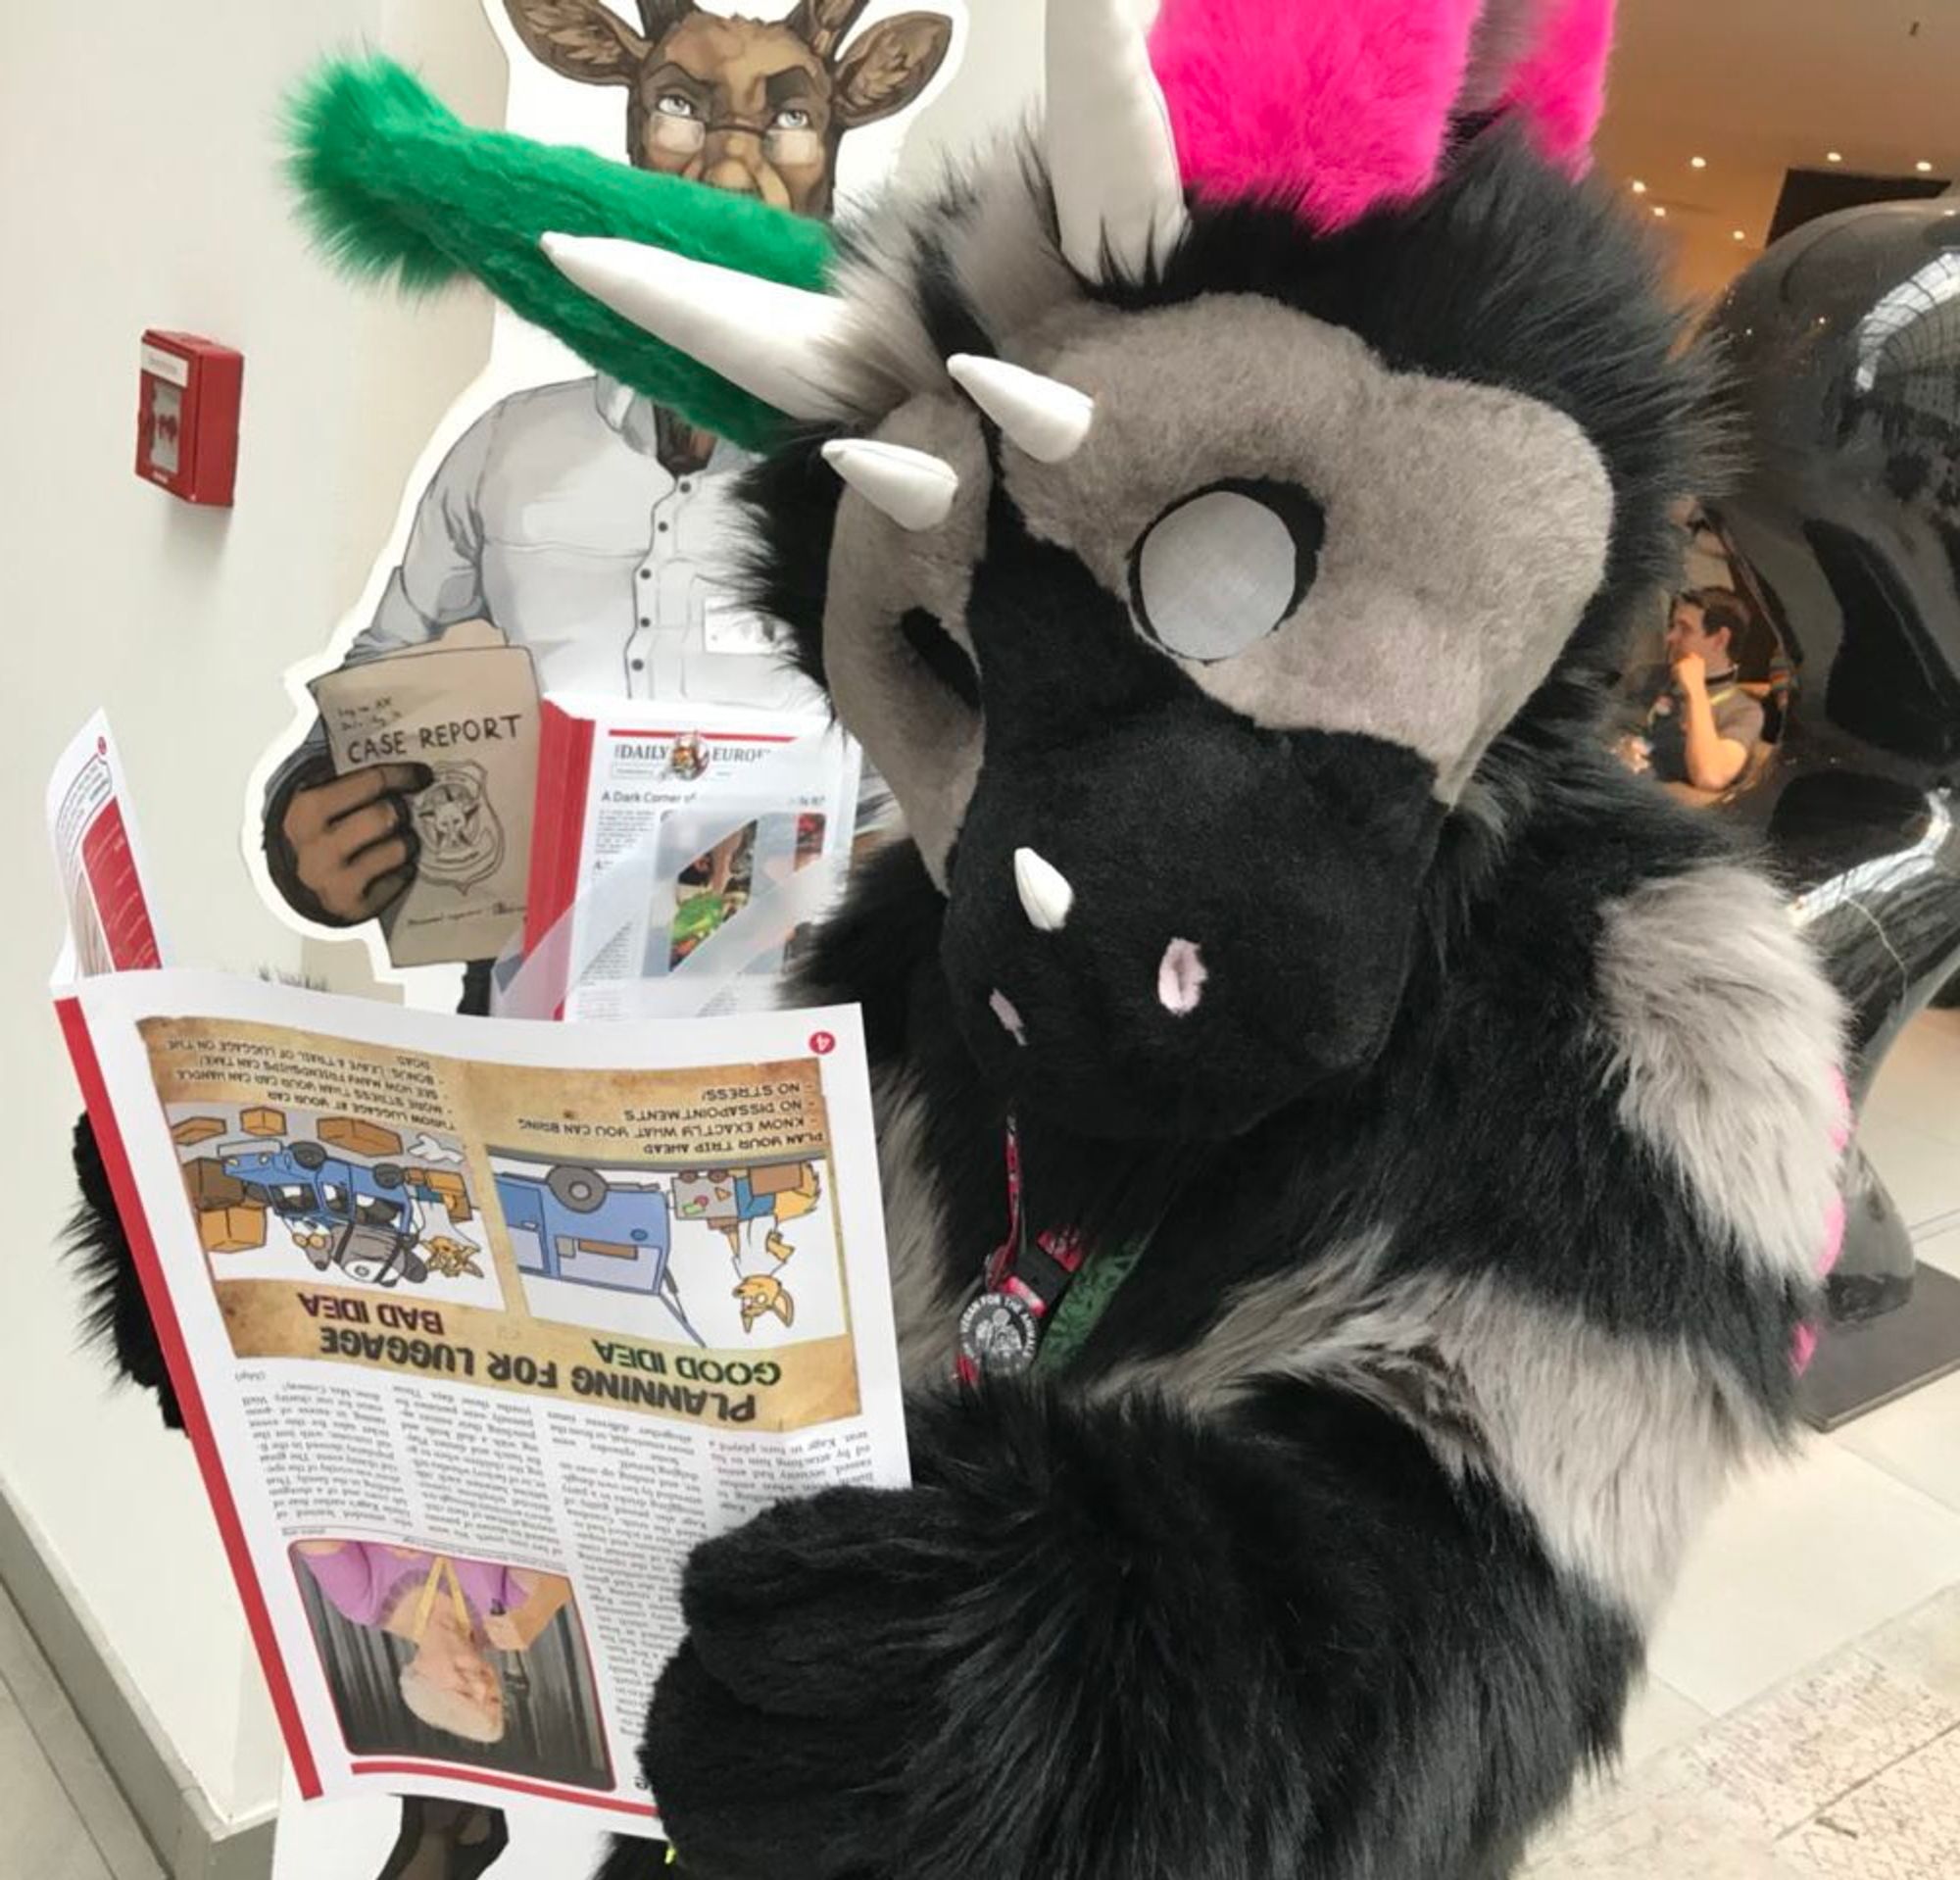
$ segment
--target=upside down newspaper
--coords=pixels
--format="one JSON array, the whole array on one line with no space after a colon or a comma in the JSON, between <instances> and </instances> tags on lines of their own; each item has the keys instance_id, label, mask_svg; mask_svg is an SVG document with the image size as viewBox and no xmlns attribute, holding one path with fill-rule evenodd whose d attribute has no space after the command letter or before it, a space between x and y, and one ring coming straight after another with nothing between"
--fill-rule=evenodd
<instances>
[{"instance_id":1,"label":"upside down newspaper","mask_svg":"<svg viewBox=\"0 0 1960 1880\"><path fill-rule=\"evenodd\" d=\"M856 1009L591 1027L450 1016L196 971L107 972L56 988L60 1014L303 1793L544 1797L628 1834L660 1832L633 1755L655 1678L680 1638L678 1572L693 1544L783 1499L839 1483L902 1487L907 1472L866 1073Z\"/></svg>"}]
</instances>

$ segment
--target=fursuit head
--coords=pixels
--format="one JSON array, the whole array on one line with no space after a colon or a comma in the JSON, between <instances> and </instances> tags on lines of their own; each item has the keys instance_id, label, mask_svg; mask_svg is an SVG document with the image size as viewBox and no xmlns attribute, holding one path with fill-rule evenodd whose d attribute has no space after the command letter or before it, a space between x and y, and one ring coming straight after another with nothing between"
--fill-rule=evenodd
<instances>
[{"instance_id":1,"label":"fursuit head","mask_svg":"<svg viewBox=\"0 0 1960 1880\"><path fill-rule=\"evenodd\" d=\"M684 1578L687 1637L653 1697L642 1756L684 1873L705 1880L1499 1880L1617 1733L1683 1550L1727 1482L1785 1446L1840 1217L1841 1005L1776 888L1721 835L1605 755L1600 713L1628 632L1678 563L1673 506L1716 472L1715 375L1671 310L1642 232L1585 173L1610 34L1610 0L1169 0L1148 39L1116 0L1048 0L1045 118L923 189L897 189L823 228L767 204L465 127L393 67L336 67L301 115L297 168L317 223L353 264L418 282L468 272L636 389L753 449L745 581L888 782L905 816L817 940L802 990L865 1011L917 1484L794 1500L696 1551ZM1035 1337L1079 1286L1097 1300L1061 1355ZM617 1849L612 1876L666 1871L644 1843ZM984 1288L1008 1236L1019 1309ZM841 34L864 0L811 1Z\"/></svg>"}]
</instances>

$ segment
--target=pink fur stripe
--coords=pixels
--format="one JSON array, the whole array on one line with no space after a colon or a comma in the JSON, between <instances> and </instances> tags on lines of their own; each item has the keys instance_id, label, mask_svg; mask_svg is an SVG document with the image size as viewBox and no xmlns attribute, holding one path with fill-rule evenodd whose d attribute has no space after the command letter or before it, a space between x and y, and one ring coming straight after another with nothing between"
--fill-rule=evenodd
<instances>
[{"instance_id":1,"label":"pink fur stripe","mask_svg":"<svg viewBox=\"0 0 1960 1880\"><path fill-rule=\"evenodd\" d=\"M1451 106L1462 81L1480 0L1166 0L1152 38L1152 60L1167 99L1186 180L1207 195L1278 197L1325 228L1350 222L1381 200L1419 194L1434 178Z\"/></svg>"},{"instance_id":2,"label":"pink fur stripe","mask_svg":"<svg viewBox=\"0 0 1960 1880\"><path fill-rule=\"evenodd\" d=\"M1846 1205L1841 1193L1834 1196L1826 1219L1826 1231L1818 1267L1820 1275L1829 1275L1840 1258L1847 1220ZM1801 1375L1806 1371L1814 1357L1818 1342L1817 1330L1808 1325L1799 1325L1792 1336L1791 1363L1796 1374Z\"/></svg>"},{"instance_id":3,"label":"pink fur stripe","mask_svg":"<svg viewBox=\"0 0 1960 1880\"><path fill-rule=\"evenodd\" d=\"M1847 1222L1847 1211L1843 1196L1838 1194L1834 1197L1827 1218L1825 1241L1818 1267L1819 1275L1829 1275L1835 1268L1841 1255Z\"/></svg>"},{"instance_id":4,"label":"pink fur stripe","mask_svg":"<svg viewBox=\"0 0 1960 1880\"><path fill-rule=\"evenodd\" d=\"M1207 196L1277 198L1324 229L1344 225L1380 204L1417 196L1435 180L1453 106L1463 90L1482 0L1165 0L1152 38L1152 61L1165 92L1186 181ZM1615 0L1489 0L1493 8L1531 4L1543 13L1540 28L1499 93L1503 108L1523 115L1545 157L1579 173L1601 112Z\"/></svg>"},{"instance_id":5,"label":"pink fur stripe","mask_svg":"<svg viewBox=\"0 0 1960 1880\"><path fill-rule=\"evenodd\" d=\"M1546 159L1581 174L1590 165L1590 147L1604 107L1605 74L1612 41L1615 0L1559 0L1537 45L1516 72L1505 95L1507 105L1523 114L1538 149Z\"/></svg>"}]
</instances>

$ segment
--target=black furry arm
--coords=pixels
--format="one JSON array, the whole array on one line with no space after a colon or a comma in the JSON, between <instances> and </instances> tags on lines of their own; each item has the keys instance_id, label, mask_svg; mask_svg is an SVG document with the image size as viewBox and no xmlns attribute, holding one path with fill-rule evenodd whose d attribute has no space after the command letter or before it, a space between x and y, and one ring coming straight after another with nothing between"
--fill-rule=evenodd
<instances>
[{"instance_id":1,"label":"black furry arm","mask_svg":"<svg viewBox=\"0 0 1960 1880\"><path fill-rule=\"evenodd\" d=\"M917 1486L906 1492L837 1490L778 1508L695 1553L684 1583L689 1638L658 1688L643 1756L686 1872L713 1880L887 1874L932 1880L987 1874L1076 1880L1314 1874L1348 1832L1408 1853L1395 1873L1479 1873L1490 1851L1464 1845L1462 1820L1533 1817L1556 1800L1504 1758L1493 1708L1540 1707L1531 1729L1577 1755L1600 1751L1637 1650L1626 1627L1599 1611L1577 1612L1520 1525L1490 1496L1447 1480L1418 1438L1370 1406L1329 1390L1290 1384L1257 1396L1228 1430L1139 1397L1096 1406L1019 1393L912 1409ZM1492 1810L1363 1821L1352 1798L1374 1791L1385 1759L1447 1774ZM1574 1690L1602 1693L1593 1716L1566 1701ZM1508 1654L1477 1651L1498 1633Z\"/></svg>"},{"instance_id":2,"label":"black furry arm","mask_svg":"<svg viewBox=\"0 0 1960 1880\"><path fill-rule=\"evenodd\" d=\"M84 1330L92 1342L107 1348L123 1377L155 1394L166 1426L177 1430L184 1426L89 1116L83 1114L74 1124L73 1152L79 1196L66 1238L84 1289Z\"/></svg>"}]
</instances>

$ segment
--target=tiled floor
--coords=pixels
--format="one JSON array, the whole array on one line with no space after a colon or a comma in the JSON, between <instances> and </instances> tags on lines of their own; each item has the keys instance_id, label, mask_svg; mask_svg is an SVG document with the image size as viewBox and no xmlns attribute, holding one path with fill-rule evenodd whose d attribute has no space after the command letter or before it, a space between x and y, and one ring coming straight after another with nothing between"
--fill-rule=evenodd
<instances>
[{"instance_id":1,"label":"tiled floor","mask_svg":"<svg viewBox=\"0 0 1960 1880\"><path fill-rule=\"evenodd\" d=\"M1960 1374L1809 1443L1798 1461L1733 1494L1701 1538L1652 1647L1653 1678L1630 1720L1625 1773L1588 1795L1535 1855L1533 1880L1960 1880ZM1927 1013L1896 1045L1864 1113L1861 1141L1910 1224L1923 1259L1960 1277L1960 1012Z\"/></svg>"},{"instance_id":2,"label":"tiled floor","mask_svg":"<svg viewBox=\"0 0 1960 1880\"><path fill-rule=\"evenodd\" d=\"M1535 1855L1530 1880L1960 1880L1960 1374L1811 1443L1798 1461L1737 1492L1704 1534L1653 1645L1653 1677L1630 1720L1626 1773L1588 1794ZM4 1596L0 1599L0 1871L46 1880L162 1880L162 1872ZM1912 1225L1923 1257L1960 1277L1960 1012L1924 1015L1892 1051L1863 1121L1863 1143Z\"/></svg>"},{"instance_id":3,"label":"tiled floor","mask_svg":"<svg viewBox=\"0 0 1960 1880\"><path fill-rule=\"evenodd\" d=\"M37 1880L163 1880L164 1872L10 1600L0 1591L0 1873Z\"/></svg>"}]
</instances>

